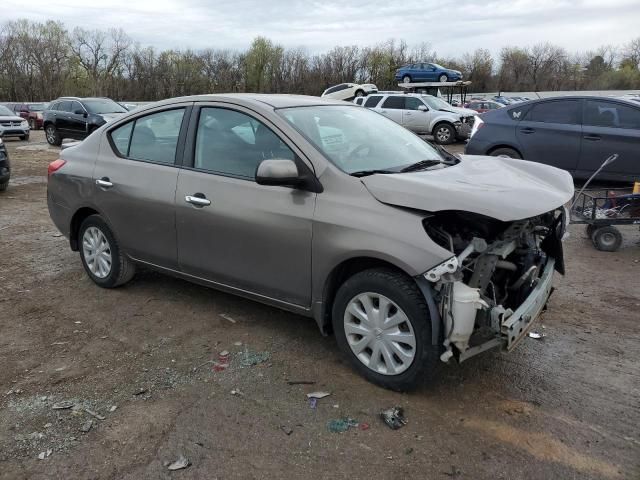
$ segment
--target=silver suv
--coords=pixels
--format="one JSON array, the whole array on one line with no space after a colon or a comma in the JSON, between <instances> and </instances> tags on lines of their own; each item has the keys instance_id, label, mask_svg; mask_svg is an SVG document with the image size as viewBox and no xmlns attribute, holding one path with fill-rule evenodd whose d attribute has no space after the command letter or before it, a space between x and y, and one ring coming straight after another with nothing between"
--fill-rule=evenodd
<instances>
[{"instance_id":1,"label":"silver suv","mask_svg":"<svg viewBox=\"0 0 640 480\"><path fill-rule=\"evenodd\" d=\"M463 360L492 347L512 348L531 326L545 304L550 293L554 269L563 272L562 243L567 220L562 206L574 193L570 174L544 165L497 157L454 157L380 115L352 104L304 96L242 94L184 97L147 105L103 126L78 145L62 150L60 158L49 165L48 202L51 218L77 252L89 277L100 287L116 287L130 280L140 265L314 318L323 334L332 333L355 368L372 382L397 390L412 388L432 372L438 361Z\"/></svg>"},{"instance_id":2,"label":"silver suv","mask_svg":"<svg viewBox=\"0 0 640 480\"><path fill-rule=\"evenodd\" d=\"M383 115L406 128L418 134L431 134L437 144L449 144L469 137L474 120L474 112L463 113L455 112L455 108L443 109L439 105L431 105L428 100L436 98L429 95L401 93L370 94L362 105ZM446 102L438 99L442 103Z\"/></svg>"}]
</instances>

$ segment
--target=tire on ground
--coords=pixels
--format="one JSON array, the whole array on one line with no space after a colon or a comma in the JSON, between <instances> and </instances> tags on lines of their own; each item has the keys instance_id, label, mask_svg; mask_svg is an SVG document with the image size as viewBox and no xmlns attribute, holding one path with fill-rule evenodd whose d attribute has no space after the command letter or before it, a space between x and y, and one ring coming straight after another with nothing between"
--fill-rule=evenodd
<instances>
[{"instance_id":1,"label":"tire on ground","mask_svg":"<svg viewBox=\"0 0 640 480\"><path fill-rule=\"evenodd\" d=\"M493 150L490 154L491 156L500 157L505 157L517 159L522 159L521 155L515 150L507 147L503 147Z\"/></svg>"},{"instance_id":2,"label":"tire on ground","mask_svg":"<svg viewBox=\"0 0 640 480\"><path fill-rule=\"evenodd\" d=\"M360 272L347 279L339 288L332 309L332 323L338 346L347 357L353 368L370 381L382 387L397 391L404 391L413 389L429 379L438 364L439 347L432 345L431 319L425 299L412 278L400 272L384 268L376 268ZM355 356L348 343L344 326L346 307L355 296L366 292L377 293L391 299L406 315L414 332L416 344L414 359L407 369L396 375L385 375L371 370Z\"/></svg>"},{"instance_id":3,"label":"tire on ground","mask_svg":"<svg viewBox=\"0 0 640 480\"><path fill-rule=\"evenodd\" d=\"M454 126L450 124L445 122L441 122L435 126L432 132L432 135L436 144L444 144L444 145L453 143L456 139L457 134ZM443 135L442 130L448 130L448 135Z\"/></svg>"},{"instance_id":4,"label":"tire on ground","mask_svg":"<svg viewBox=\"0 0 640 480\"><path fill-rule=\"evenodd\" d=\"M605 226L594 229L591 238L594 245L599 251L614 252L620 248L623 240L622 235L616 227L612 226Z\"/></svg>"},{"instance_id":5,"label":"tire on ground","mask_svg":"<svg viewBox=\"0 0 640 480\"><path fill-rule=\"evenodd\" d=\"M98 286L105 288L114 288L124 284L131 280L135 274L135 264L123 254L115 237L111 230L104 220L98 215L89 215L82 223L78 232L78 242L80 258L87 274ZM108 275L104 278L99 278L91 272L86 262L83 250L83 238L85 231L90 227L95 227L99 229L107 239L111 253L111 269Z\"/></svg>"}]
</instances>

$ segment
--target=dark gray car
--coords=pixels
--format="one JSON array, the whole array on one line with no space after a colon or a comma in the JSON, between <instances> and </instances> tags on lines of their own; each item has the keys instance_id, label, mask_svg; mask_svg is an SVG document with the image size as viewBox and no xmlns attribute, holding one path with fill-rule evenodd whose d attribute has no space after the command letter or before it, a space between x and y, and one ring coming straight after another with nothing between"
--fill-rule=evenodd
<instances>
[{"instance_id":1,"label":"dark gray car","mask_svg":"<svg viewBox=\"0 0 640 480\"><path fill-rule=\"evenodd\" d=\"M567 170L577 179L585 179L591 176L608 156L615 153L619 155L618 159L609 165L598 175L599 179L608 180L627 181L640 178L640 105L629 100L605 97L559 97L528 102L485 113L476 124L465 150L467 154L502 156L524 159L558 167Z\"/></svg>"},{"instance_id":2,"label":"dark gray car","mask_svg":"<svg viewBox=\"0 0 640 480\"><path fill-rule=\"evenodd\" d=\"M563 271L561 238L567 225L563 206L574 194L570 174L551 167L504 158L456 157L434 147L387 118L352 104L303 96L242 94L184 97L145 106L102 127L78 145L67 148L49 168L48 203L52 220L79 253L87 274L97 285L109 288L127 283L140 265L315 318L323 334L335 333L338 343L356 369L373 382L394 389L406 389L418 383L433 370L438 358L463 360L494 346L511 348L521 339L543 308L550 293L554 269Z\"/></svg>"}]
</instances>

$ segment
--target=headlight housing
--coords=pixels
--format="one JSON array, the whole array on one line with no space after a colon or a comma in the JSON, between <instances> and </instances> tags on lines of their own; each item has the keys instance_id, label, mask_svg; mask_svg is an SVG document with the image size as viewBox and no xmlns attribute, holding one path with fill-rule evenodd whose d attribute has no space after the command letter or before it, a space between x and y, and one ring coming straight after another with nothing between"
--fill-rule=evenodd
<instances>
[{"instance_id":1,"label":"headlight housing","mask_svg":"<svg viewBox=\"0 0 640 480\"><path fill-rule=\"evenodd\" d=\"M28 121L24 120L22 120L21 125L22 128L28 128L29 126Z\"/></svg>"}]
</instances>

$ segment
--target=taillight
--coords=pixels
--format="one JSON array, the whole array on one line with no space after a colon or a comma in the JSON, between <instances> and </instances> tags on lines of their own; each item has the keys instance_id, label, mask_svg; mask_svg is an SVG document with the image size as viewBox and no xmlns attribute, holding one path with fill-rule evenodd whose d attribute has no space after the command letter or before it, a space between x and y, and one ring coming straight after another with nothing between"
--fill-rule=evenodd
<instances>
[{"instance_id":1,"label":"taillight","mask_svg":"<svg viewBox=\"0 0 640 480\"><path fill-rule=\"evenodd\" d=\"M483 127L484 123L484 122L479 116L475 116L474 123L471 130L469 138L471 138L476 134L479 129Z\"/></svg>"},{"instance_id":2,"label":"taillight","mask_svg":"<svg viewBox=\"0 0 640 480\"><path fill-rule=\"evenodd\" d=\"M49 164L48 169L48 176L50 176L55 172L61 168L66 164L66 161L62 159L57 159Z\"/></svg>"}]
</instances>

